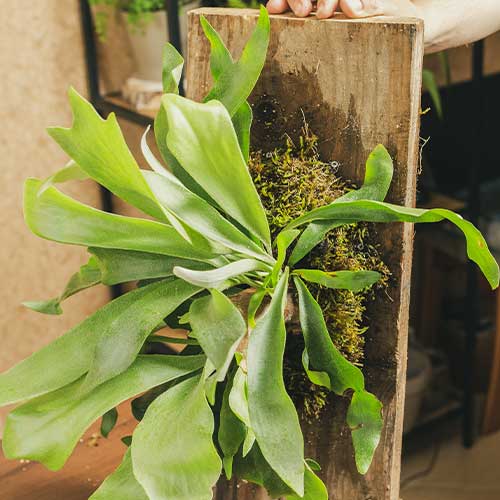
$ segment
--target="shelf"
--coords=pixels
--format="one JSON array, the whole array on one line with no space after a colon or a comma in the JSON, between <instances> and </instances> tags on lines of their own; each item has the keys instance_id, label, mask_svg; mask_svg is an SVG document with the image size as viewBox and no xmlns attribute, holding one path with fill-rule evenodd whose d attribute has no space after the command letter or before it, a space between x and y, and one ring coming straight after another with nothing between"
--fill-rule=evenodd
<instances>
[{"instance_id":1,"label":"shelf","mask_svg":"<svg viewBox=\"0 0 500 500\"><path fill-rule=\"evenodd\" d=\"M443 208L457 212L459 212L465 209L467 205L463 201L453 197L437 192L431 192L425 202L426 203L419 204L419 208L431 209L434 208Z\"/></svg>"},{"instance_id":2,"label":"shelf","mask_svg":"<svg viewBox=\"0 0 500 500\"><path fill-rule=\"evenodd\" d=\"M113 112L118 116L134 123L145 126L152 124L157 112L156 110L137 110L118 93L109 94L97 100L95 104L97 109L104 115Z\"/></svg>"},{"instance_id":3,"label":"shelf","mask_svg":"<svg viewBox=\"0 0 500 500\"><path fill-rule=\"evenodd\" d=\"M423 411L415 425L412 429L403 435L403 454L408 453L422 445L423 436L436 436L442 439L447 432L457 432L451 429L458 428L452 423L457 421L463 414L463 403L455 399L451 399L443 401L441 405Z\"/></svg>"},{"instance_id":4,"label":"shelf","mask_svg":"<svg viewBox=\"0 0 500 500\"><path fill-rule=\"evenodd\" d=\"M460 413L462 409L462 402L458 399L453 399L444 400L440 405L436 405L435 407L424 410L423 414L419 418L414 428L409 433L417 430L429 424L447 417L453 415Z\"/></svg>"},{"instance_id":5,"label":"shelf","mask_svg":"<svg viewBox=\"0 0 500 500\"><path fill-rule=\"evenodd\" d=\"M418 227L417 232L417 242L428 247L437 250L454 261L466 265L468 262L466 251L466 246L462 234L455 229L451 224L445 222L440 225L425 227ZM495 259L500 263L500 252L497 248L490 247L490 251Z\"/></svg>"}]
</instances>

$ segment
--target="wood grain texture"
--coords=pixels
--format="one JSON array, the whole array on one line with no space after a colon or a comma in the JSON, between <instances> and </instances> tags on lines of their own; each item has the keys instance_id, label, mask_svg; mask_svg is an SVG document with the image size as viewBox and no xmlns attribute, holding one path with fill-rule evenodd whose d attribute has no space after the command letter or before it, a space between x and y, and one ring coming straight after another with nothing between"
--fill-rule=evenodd
<instances>
[{"instance_id":1,"label":"wood grain texture","mask_svg":"<svg viewBox=\"0 0 500 500\"><path fill-rule=\"evenodd\" d=\"M388 199L392 202L414 206L417 164L423 27L420 21L413 19L378 18L358 21L348 20L340 16L322 22L315 18L299 19L289 15L271 16L272 33L268 57L263 74L251 98L255 118L252 133L253 147L267 151L282 143L285 133L296 139L305 118L312 130L318 135L323 159L339 161L342 176L361 183L365 161L372 148L379 143L385 144L395 161L395 176ZM381 442L370 470L366 476L360 476L355 469L349 431L345 426L346 400L334 398L318 423L304 426L307 455L319 460L332 500L398 500L399 494L400 457L407 344L407 332L413 229L411 225L377 226L377 236L382 246L385 260L393 274L388 296L380 296L367 312L370 326L367 336L365 374L368 386L384 403L385 426ZM209 47L199 24L199 16L203 14L221 35L234 56L238 57L256 21L257 12L253 10L199 9L191 12L188 48L187 85L189 97L200 101L210 87L209 64ZM267 498L264 493L248 485L220 483L216 500L258 500Z\"/></svg>"}]
</instances>

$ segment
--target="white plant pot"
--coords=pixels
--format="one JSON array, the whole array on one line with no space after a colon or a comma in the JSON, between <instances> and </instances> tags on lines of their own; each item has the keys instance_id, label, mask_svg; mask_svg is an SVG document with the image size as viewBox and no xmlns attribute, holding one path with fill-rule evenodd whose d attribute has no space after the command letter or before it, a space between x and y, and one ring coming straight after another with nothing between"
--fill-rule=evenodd
<instances>
[{"instance_id":1,"label":"white plant pot","mask_svg":"<svg viewBox=\"0 0 500 500\"><path fill-rule=\"evenodd\" d=\"M123 21L127 27L134 58L136 62L136 71L133 76L141 80L161 82L162 74L162 53L164 45L168 41L167 14L163 11L159 11L152 14L152 19L148 21L143 29L138 29L128 24L126 11L121 13ZM182 51L185 55L187 48L187 12L198 7L200 2L197 0L183 5L179 7L180 29Z\"/></svg>"},{"instance_id":2,"label":"white plant pot","mask_svg":"<svg viewBox=\"0 0 500 500\"><path fill-rule=\"evenodd\" d=\"M133 54L136 64L136 70L133 76L141 80L156 81L161 82L162 76L162 51L165 44L168 40L167 31L167 17L164 11L159 11L152 14L152 19L148 21L145 27L141 30L129 25L126 18L127 16L126 11L121 13L124 22L127 26Z\"/></svg>"}]
</instances>

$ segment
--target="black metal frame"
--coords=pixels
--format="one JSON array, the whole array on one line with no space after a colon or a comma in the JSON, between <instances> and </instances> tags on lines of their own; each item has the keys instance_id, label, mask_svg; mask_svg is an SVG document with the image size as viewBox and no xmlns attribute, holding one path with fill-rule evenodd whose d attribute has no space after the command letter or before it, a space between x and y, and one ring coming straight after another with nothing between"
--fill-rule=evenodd
<instances>
[{"instance_id":1,"label":"black metal frame","mask_svg":"<svg viewBox=\"0 0 500 500\"><path fill-rule=\"evenodd\" d=\"M112 112L128 121L144 126L151 125L153 121L150 117L110 101L101 93L100 86L98 61L93 19L91 9L88 0L80 0L81 24L85 50L85 58L87 69L87 82L90 100L101 115L105 115ZM181 53L181 44L180 27L178 5L178 0L165 0L165 12L168 12L167 21L168 30L167 34L171 43ZM101 186L100 188L102 209L108 212L113 212L114 207L112 194L106 189ZM122 285L115 285L110 288L112 298L116 298L123 293ZM179 90L183 95L182 80Z\"/></svg>"}]
</instances>

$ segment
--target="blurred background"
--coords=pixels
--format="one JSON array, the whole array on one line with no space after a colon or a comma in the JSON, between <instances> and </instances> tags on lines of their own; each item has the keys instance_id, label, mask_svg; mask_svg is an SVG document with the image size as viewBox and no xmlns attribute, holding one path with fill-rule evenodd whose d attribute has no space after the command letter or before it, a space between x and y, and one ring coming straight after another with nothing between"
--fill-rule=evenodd
<instances>
[{"instance_id":1,"label":"blurred background","mask_svg":"<svg viewBox=\"0 0 500 500\"><path fill-rule=\"evenodd\" d=\"M3 195L0 199L2 236L1 257L3 281L0 322L0 372L52 340L110 299L114 290L97 286L67 300L64 316L44 316L22 307L22 300L39 300L57 295L75 269L85 261L84 249L59 245L36 238L24 225L22 213L22 185L27 176L45 177L66 163L65 155L44 131L48 125L70 125L71 116L65 93L70 85L92 100L101 113L116 112L127 141L138 160L141 135L157 109L161 90L161 46L168 39L181 50L186 48L186 11L201 6L245 6L241 0L199 2L195 1L131 0L54 0L2 2L0 12L0 59L2 71L0 100ZM410 500L443 498L491 500L500 498L498 466L500 459L500 307L500 295L493 293L466 262L464 245L450 227L443 225L416 228L405 424L402 498ZM500 256L500 190L498 146L500 139L500 32L479 43L426 57L422 103L422 170L419 181L418 205L424 207L440 206L458 211L480 224L494 253ZM90 182L73 187L73 194L86 203L120 213L131 212Z\"/></svg>"}]
</instances>

